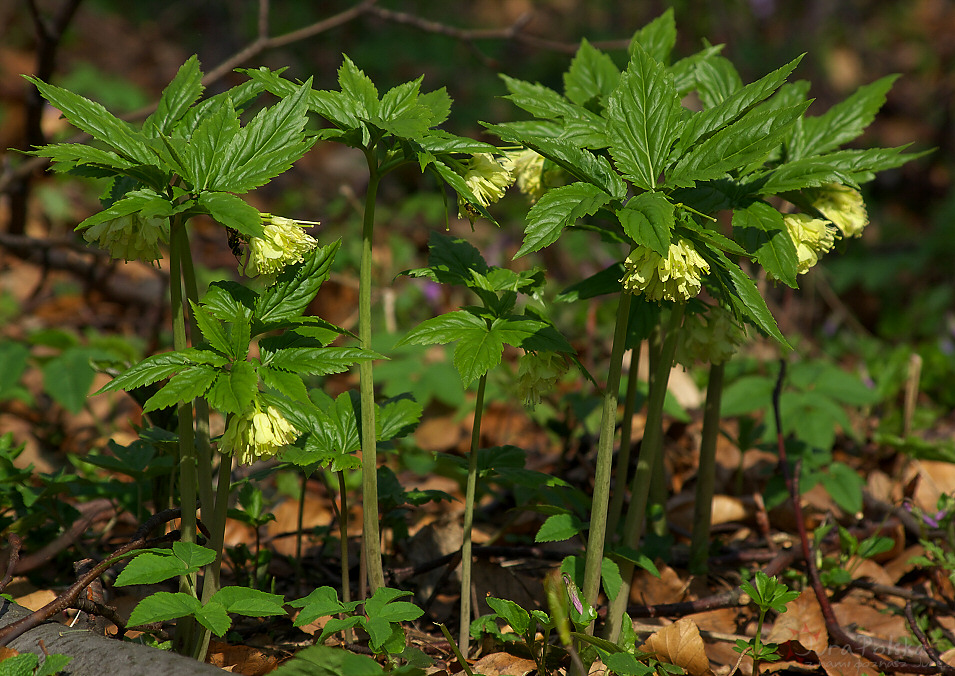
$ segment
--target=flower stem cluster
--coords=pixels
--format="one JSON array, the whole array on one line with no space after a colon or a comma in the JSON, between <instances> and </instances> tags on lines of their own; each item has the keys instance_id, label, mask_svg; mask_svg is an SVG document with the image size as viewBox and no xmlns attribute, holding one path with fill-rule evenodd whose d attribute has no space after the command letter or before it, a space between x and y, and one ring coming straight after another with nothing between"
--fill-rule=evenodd
<instances>
[{"instance_id":1,"label":"flower stem cluster","mask_svg":"<svg viewBox=\"0 0 955 676\"><path fill-rule=\"evenodd\" d=\"M699 254L689 241L676 237L671 243L666 258L646 246L638 245L627 258L625 264L625 275L620 281L627 292L637 295L643 294L650 300L659 301L663 299L675 302L683 302L699 294L702 284L702 277L710 272L710 266Z\"/></svg>"}]
</instances>

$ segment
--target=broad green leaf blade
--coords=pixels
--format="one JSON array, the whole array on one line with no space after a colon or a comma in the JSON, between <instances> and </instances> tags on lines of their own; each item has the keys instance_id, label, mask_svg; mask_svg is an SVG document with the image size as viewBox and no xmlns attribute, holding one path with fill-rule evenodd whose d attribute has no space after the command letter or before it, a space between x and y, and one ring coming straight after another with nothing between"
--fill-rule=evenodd
<instances>
[{"instance_id":1,"label":"broad green leaf blade","mask_svg":"<svg viewBox=\"0 0 955 676\"><path fill-rule=\"evenodd\" d=\"M140 214L143 218L160 217L166 217L173 213L174 208L167 199L148 189L128 191L123 198L115 202L107 208L85 219L75 229L81 230L87 227L113 219L127 216L131 214Z\"/></svg>"},{"instance_id":2,"label":"broad green leaf blade","mask_svg":"<svg viewBox=\"0 0 955 676\"><path fill-rule=\"evenodd\" d=\"M78 413L82 410L96 374L90 364L91 352L85 348L74 347L65 350L42 366L42 370L45 389L55 401L72 413Z\"/></svg>"},{"instance_id":3,"label":"broad green leaf blade","mask_svg":"<svg viewBox=\"0 0 955 676\"><path fill-rule=\"evenodd\" d=\"M306 254L302 263L286 267L280 274L275 282L262 292L255 304L255 317L266 327L273 326L300 317L330 274L330 267L341 244L341 240L337 240L331 244L319 247Z\"/></svg>"},{"instance_id":4,"label":"broad green leaf blade","mask_svg":"<svg viewBox=\"0 0 955 676\"><path fill-rule=\"evenodd\" d=\"M434 155L457 153L496 153L500 150L494 145L465 137L458 136L439 129L432 129L425 134L415 139L414 143L422 149L427 151Z\"/></svg>"},{"instance_id":5,"label":"broad green leaf blade","mask_svg":"<svg viewBox=\"0 0 955 676\"><path fill-rule=\"evenodd\" d=\"M582 105L594 99L603 100L616 86L620 76L620 72L610 57L593 46L584 38L568 70L563 76L565 95L571 102Z\"/></svg>"},{"instance_id":6,"label":"broad green leaf blade","mask_svg":"<svg viewBox=\"0 0 955 676\"><path fill-rule=\"evenodd\" d=\"M101 104L91 101L68 90L48 84L32 76L22 76L37 87L41 95L63 114L73 125L97 139L109 145L125 158L141 164L159 166L157 156L151 149L142 134L136 131L127 123L115 117Z\"/></svg>"},{"instance_id":7,"label":"broad green leaf blade","mask_svg":"<svg viewBox=\"0 0 955 676\"><path fill-rule=\"evenodd\" d=\"M569 101L557 92L543 85L515 79L503 74L499 75L511 93L503 98L511 100L514 104L538 118L548 119L574 118L581 108Z\"/></svg>"},{"instance_id":8,"label":"broad green leaf blade","mask_svg":"<svg viewBox=\"0 0 955 676\"><path fill-rule=\"evenodd\" d=\"M210 600L219 603L225 608L226 612L251 617L262 617L278 615L285 615L283 596L245 587L227 586L222 588L212 596Z\"/></svg>"},{"instance_id":9,"label":"broad green leaf blade","mask_svg":"<svg viewBox=\"0 0 955 676\"><path fill-rule=\"evenodd\" d=\"M264 233L261 215L257 209L238 197L228 192L215 192L205 191L200 193L197 202L199 206L207 211L212 218L224 226L232 228L247 237L262 237Z\"/></svg>"},{"instance_id":10,"label":"broad green leaf blade","mask_svg":"<svg viewBox=\"0 0 955 676\"><path fill-rule=\"evenodd\" d=\"M120 390L131 390L157 381L166 378L181 369L188 362L184 354L180 352L171 352L148 357L138 364L131 367L108 383L94 394Z\"/></svg>"},{"instance_id":11,"label":"broad green leaf blade","mask_svg":"<svg viewBox=\"0 0 955 676\"><path fill-rule=\"evenodd\" d=\"M477 248L465 239L450 236L435 230L429 236L428 276L441 283L445 284L470 285L473 271L483 275L488 272L488 265Z\"/></svg>"},{"instance_id":12,"label":"broad green leaf blade","mask_svg":"<svg viewBox=\"0 0 955 676\"><path fill-rule=\"evenodd\" d=\"M379 441L387 441L395 438L399 438L411 433L418 424L421 418L423 410L422 405L409 395L390 400L381 405L376 415L377 437Z\"/></svg>"},{"instance_id":13,"label":"broad green leaf blade","mask_svg":"<svg viewBox=\"0 0 955 676\"><path fill-rule=\"evenodd\" d=\"M291 373L265 365L259 367L257 371L259 376L262 380L265 387L275 390L294 401L308 401L307 389L301 376L296 373Z\"/></svg>"},{"instance_id":14,"label":"broad green leaf blade","mask_svg":"<svg viewBox=\"0 0 955 676\"><path fill-rule=\"evenodd\" d=\"M676 41L676 29L674 12L671 7L658 17L637 31L631 40L629 47L631 57L638 49L642 49L655 60L664 63L668 62L672 50Z\"/></svg>"},{"instance_id":15,"label":"broad green leaf blade","mask_svg":"<svg viewBox=\"0 0 955 676\"><path fill-rule=\"evenodd\" d=\"M489 329L486 325L482 327L475 326L461 335L455 348L453 356L453 362L461 377L466 388L471 382L488 372L500 363L506 338L502 331L493 327Z\"/></svg>"},{"instance_id":16,"label":"broad green leaf blade","mask_svg":"<svg viewBox=\"0 0 955 676\"><path fill-rule=\"evenodd\" d=\"M674 77L674 84L681 97L698 87L698 68L700 64L718 55L724 45L711 45L691 55L678 60L669 67L668 72Z\"/></svg>"},{"instance_id":17,"label":"broad green leaf blade","mask_svg":"<svg viewBox=\"0 0 955 676\"><path fill-rule=\"evenodd\" d=\"M263 362L274 368L294 373L314 375L326 375L345 372L354 364L363 361L384 358L380 354L360 348L340 347L324 347L322 348L296 348L282 349L268 355L263 355Z\"/></svg>"},{"instance_id":18,"label":"broad green leaf blade","mask_svg":"<svg viewBox=\"0 0 955 676\"><path fill-rule=\"evenodd\" d=\"M485 599L490 608L509 624L514 631L522 636L528 633L530 629L530 616L522 607L510 600L497 598L490 596Z\"/></svg>"},{"instance_id":19,"label":"broad green leaf blade","mask_svg":"<svg viewBox=\"0 0 955 676\"><path fill-rule=\"evenodd\" d=\"M231 626L232 622L223 606L217 602L211 600L194 613L198 622L216 636L224 636Z\"/></svg>"},{"instance_id":20,"label":"broad green leaf blade","mask_svg":"<svg viewBox=\"0 0 955 676\"><path fill-rule=\"evenodd\" d=\"M196 190L208 190L220 174L222 159L226 151L240 132L240 126L238 114L231 100L228 98L208 115L202 118L185 147L182 153L188 172L185 176Z\"/></svg>"},{"instance_id":21,"label":"broad green leaf blade","mask_svg":"<svg viewBox=\"0 0 955 676\"><path fill-rule=\"evenodd\" d=\"M671 147L680 134L682 109L672 78L661 63L653 58L641 47L637 47L617 86L608 98L606 112L610 153L618 169L643 190L654 189L668 159Z\"/></svg>"},{"instance_id":22,"label":"broad green leaf blade","mask_svg":"<svg viewBox=\"0 0 955 676\"><path fill-rule=\"evenodd\" d=\"M632 198L623 209L617 211L617 215L625 232L636 244L646 246L665 257L668 255L673 228L675 223L674 206L661 192L646 192Z\"/></svg>"},{"instance_id":23,"label":"broad green leaf blade","mask_svg":"<svg viewBox=\"0 0 955 676\"><path fill-rule=\"evenodd\" d=\"M184 368L170 379L159 391L147 400L143 406L144 413L177 405L178 403L191 401L204 395L215 380L219 371L207 365L197 365Z\"/></svg>"},{"instance_id":24,"label":"broad green leaf blade","mask_svg":"<svg viewBox=\"0 0 955 676\"><path fill-rule=\"evenodd\" d=\"M817 187L831 183L852 184L853 180L850 174L835 168L825 156L815 156L786 163L760 174L754 175L752 179L747 181L747 187L762 195L771 195L800 190L806 188Z\"/></svg>"},{"instance_id":25,"label":"broad green leaf blade","mask_svg":"<svg viewBox=\"0 0 955 676\"><path fill-rule=\"evenodd\" d=\"M65 172L84 165L111 170L117 173L125 173L132 168L139 166L134 162L121 157L116 153L80 143L66 143L62 144L51 144L40 147L28 153L35 156L49 158L53 164L52 168L58 172Z\"/></svg>"},{"instance_id":26,"label":"broad green leaf blade","mask_svg":"<svg viewBox=\"0 0 955 676\"><path fill-rule=\"evenodd\" d=\"M459 340L469 333L476 331L487 333L488 329L486 321L464 310L458 310L428 319L419 324L396 343L395 347L410 344L426 345L431 344L447 344Z\"/></svg>"},{"instance_id":27,"label":"broad green leaf blade","mask_svg":"<svg viewBox=\"0 0 955 676\"><path fill-rule=\"evenodd\" d=\"M717 130L739 118L745 112L768 97L779 88L804 57L800 56L784 66L770 73L759 80L737 90L716 106L702 111L690 117L682 131L675 155L679 157L701 140L707 137Z\"/></svg>"},{"instance_id":28,"label":"broad green leaf blade","mask_svg":"<svg viewBox=\"0 0 955 676\"><path fill-rule=\"evenodd\" d=\"M338 80L341 91L346 97L356 102L363 118L373 115L377 115L379 111L379 103L377 89L371 79L360 70L348 56L344 56L344 60L338 71Z\"/></svg>"},{"instance_id":29,"label":"broad green leaf blade","mask_svg":"<svg viewBox=\"0 0 955 676\"><path fill-rule=\"evenodd\" d=\"M182 563L184 568L191 573L198 570L214 561L216 555L214 550L193 543L185 542L174 542L172 546L173 555Z\"/></svg>"},{"instance_id":30,"label":"broad green leaf blade","mask_svg":"<svg viewBox=\"0 0 955 676\"><path fill-rule=\"evenodd\" d=\"M578 535L584 530L584 526L578 517L570 513L550 515L543 523L535 537L535 542L554 542L567 540Z\"/></svg>"},{"instance_id":31,"label":"broad green leaf blade","mask_svg":"<svg viewBox=\"0 0 955 676\"><path fill-rule=\"evenodd\" d=\"M418 104L428 109L431 119L430 123L432 127L442 124L449 118L452 101L445 88L443 87L439 89L419 95L417 100Z\"/></svg>"},{"instance_id":32,"label":"broad green leaf blade","mask_svg":"<svg viewBox=\"0 0 955 676\"><path fill-rule=\"evenodd\" d=\"M350 603L348 608L339 600L337 591L329 586L324 586L314 590L306 597L288 602L293 607L297 607L302 609L292 625L297 627L308 624L319 618L336 614L353 611L359 602L355 601Z\"/></svg>"},{"instance_id":33,"label":"broad green leaf blade","mask_svg":"<svg viewBox=\"0 0 955 676\"><path fill-rule=\"evenodd\" d=\"M272 676L378 676L384 673L384 668L369 656L357 654L342 649L321 645L314 645L297 652L294 658L284 663L272 672Z\"/></svg>"},{"instance_id":34,"label":"broad green leaf blade","mask_svg":"<svg viewBox=\"0 0 955 676\"><path fill-rule=\"evenodd\" d=\"M611 200L610 195L591 183L578 182L568 185L549 189L528 212L523 244L513 258L516 259L527 254L535 252L555 242L564 228L573 225L582 217L592 215Z\"/></svg>"},{"instance_id":35,"label":"broad green leaf blade","mask_svg":"<svg viewBox=\"0 0 955 676\"><path fill-rule=\"evenodd\" d=\"M789 151L790 158L794 160L824 153L858 137L872 121L875 115L885 102L885 96L899 75L890 75L862 87L845 100L831 108L823 115L816 117L806 117L803 121L802 128L791 140Z\"/></svg>"},{"instance_id":36,"label":"broad green leaf blade","mask_svg":"<svg viewBox=\"0 0 955 676\"><path fill-rule=\"evenodd\" d=\"M257 376L252 363L245 361L234 362L229 372L218 372L215 380L208 391L207 398L211 406L223 413L229 413L240 414L247 410L258 391Z\"/></svg>"},{"instance_id":37,"label":"broad green leaf blade","mask_svg":"<svg viewBox=\"0 0 955 676\"><path fill-rule=\"evenodd\" d=\"M168 134L189 108L197 101L203 90L201 82L202 75L197 56L193 55L180 67L176 75L170 83L163 91L156 109L143 123L143 131L148 135Z\"/></svg>"},{"instance_id":38,"label":"broad green leaf blade","mask_svg":"<svg viewBox=\"0 0 955 676\"><path fill-rule=\"evenodd\" d=\"M731 171L744 168L748 163L761 159L780 143L794 123L805 111L809 104L807 102L776 110L754 109L732 124L725 127L681 157L667 176L667 182L674 186L692 186L695 182L722 178Z\"/></svg>"},{"instance_id":39,"label":"broad green leaf blade","mask_svg":"<svg viewBox=\"0 0 955 676\"><path fill-rule=\"evenodd\" d=\"M732 262L719 250L709 249L700 252L711 264L711 273L723 287L729 301L737 311L749 317L757 327L777 340L782 346L791 349L791 347L779 330L773 317L755 284L736 264Z\"/></svg>"},{"instance_id":40,"label":"broad green leaf blade","mask_svg":"<svg viewBox=\"0 0 955 676\"><path fill-rule=\"evenodd\" d=\"M307 121L307 110L306 93L311 90L311 79L291 95L284 98L274 106L260 111L251 122L234 135L231 142L222 152L216 167L218 171L209 177L209 189L242 193L262 185L285 171L311 147L315 139L305 141L304 128Z\"/></svg>"},{"instance_id":41,"label":"broad green leaf blade","mask_svg":"<svg viewBox=\"0 0 955 676\"><path fill-rule=\"evenodd\" d=\"M203 608L199 600L185 593L156 592L142 600L134 609L130 615L128 626L133 627L157 622L161 622L195 614Z\"/></svg>"},{"instance_id":42,"label":"broad green leaf blade","mask_svg":"<svg viewBox=\"0 0 955 676\"><path fill-rule=\"evenodd\" d=\"M214 349L233 358L238 355L232 354L230 342L223 325L211 315L211 313L202 306L191 301L189 302L192 309L194 318L198 326L204 340Z\"/></svg>"},{"instance_id":43,"label":"broad green leaf blade","mask_svg":"<svg viewBox=\"0 0 955 676\"><path fill-rule=\"evenodd\" d=\"M729 98L743 86L741 78L732 62L721 56L713 56L698 64L696 70L697 88L700 99L706 109L713 108Z\"/></svg>"},{"instance_id":44,"label":"broad green leaf blade","mask_svg":"<svg viewBox=\"0 0 955 676\"><path fill-rule=\"evenodd\" d=\"M798 260L795 245L785 226L782 214L765 202L755 202L746 208L735 211L732 218L733 234L736 241L741 243L749 253L755 254L757 260L772 276L793 288L798 288L796 279Z\"/></svg>"},{"instance_id":45,"label":"broad green leaf blade","mask_svg":"<svg viewBox=\"0 0 955 676\"><path fill-rule=\"evenodd\" d=\"M523 133L520 126L510 125L489 125L488 130L508 142L525 145L547 158L579 180L593 184L617 200L622 200L626 196L627 188L624 182L611 166L609 161L604 156L598 156L566 140Z\"/></svg>"}]
</instances>

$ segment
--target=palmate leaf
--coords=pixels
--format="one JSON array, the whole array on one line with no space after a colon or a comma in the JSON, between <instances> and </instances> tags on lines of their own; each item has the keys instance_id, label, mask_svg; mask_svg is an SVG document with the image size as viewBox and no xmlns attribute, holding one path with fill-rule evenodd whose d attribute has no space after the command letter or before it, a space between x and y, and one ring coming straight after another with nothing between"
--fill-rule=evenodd
<instances>
[{"instance_id":1,"label":"palmate leaf","mask_svg":"<svg viewBox=\"0 0 955 676\"><path fill-rule=\"evenodd\" d=\"M691 186L700 181L723 178L730 170L743 168L747 164L763 157L774 147L778 145L795 122L805 111L809 104L807 102L776 110L753 109L736 122L725 127L679 159L667 176L667 184L673 186Z\"/></svg>"},{"instance_id":2,"label":"palmate leaf","mask_svg":"<svg viewBox=\"0 0 955 676\"><path fill-rule=\"evenodd\" d=\"M607 100L605 116L608 120L607 131L610 142L609 149L616 165L635 185L645 190L654 189L667 161L671 147L680 134L682 109L679 96L670 76L663 65L638 46L635 50L627 69L621 76L618 84Z\"/></svg>"},{"instance_id":3,"label":"palmate leaf","mask_svg":"<svg viewBox=\"0 0 955 676\"><path fill-rule=\"evenodd\" d=\"M151 137L160 134L168 134L190 107L197 101L203 90L201 82L202 75L197 56L193 55L180 67L176 75L170 83L163 91L156 109L143 123L143 132Z\"/></svg>"},{"instance_id":4,"label":"palmate leaf","mask_svg":"<svg viewBox=\"0 0 955 676\"><path fill-rule=\"evenodd\" d=\"M231 141L218 156L214 171L209 174L208 189L242 193L262 185L285 171L313 145L315 139L305 140L304 130L307 114L306 92L311 91L311 78L291 95L284 98L273 107L261 110L249 123L233 136Z\"/></svg>"},{"instance_id":5,"label":"palmate leaf","mask_svg":"<svg viewBox=\"0 0 955 676\"><path fill-rule=\"evenodd\" d=\"M564 228L573 225L582 217L592 215L611 200L611 196L593 184L580 182L549 189L528 212L523 244L513 258L516 259L527 254L535 252L557 241Z\"/></svg>"},{"instance_id":6,"label":"palmate leaf","mask_svg":"<svg viewBox=\"0 0 955 676\"><path fill-rule=\"evenodd\" d=\"M620 72L610 57L593 46L584 38L581 42L580 46L567 71L563 77L565 94L567 99L581 106L594 99L602 99L611 93L619 80Z\"/></svg>"},{"instance_id":7,"label":"palmate leaf","mask_svg":"<svg viewBox=\"0 0 955 676\"><path fill-rule=\"evenodd\" d=\"M831 108L821 116L804 118L801 127L789 142L789 157L794 160L824 153L858 137L872 121L875 115L885 102L885 96L899 75L890 75L862 87L845 100Z\"/></svg>"},{"instance_id":8,"label":"palmate leaf","mask_svg":"<svg viewBox=\"0 0 955 676\"><path fill-rule=\"evenodd\" d=\"M690 117L683 129L675 153L677 157L681 156L703 138L707 137L715 131L732 122L753 106L770 96L782 84L803 58L801 55L789 63L758 80L734 92L717 105L702 111Z\"/></svg>"},{"instance_id":9,"label":"palmate leaf","mask_svg":"<svg viewBox=\"0 0 955 676\"><path fill-rule=\"evenodd\" d=\"M746 208L736 210L732 218L733 234L735 239L743 245L749 253L754 254L760 265L775 278L793 288L798 288L796 279L798 260L795 245L784 224L782 214L765 202L755 202Z\"/></svg>"},{"instance_id":10,"label":"palmate leaf","mask_svg":"<svg viewBox=\"0 0 955 676\"><path fill-rule=\"evenodd\" d=\"M487 125L488 130L508 142L520 144L532 149L547 158L579 180L593 184L617 200L621 200L626 196L627 190L626 184L613 169L605 157L596 155L585 149L581 148L567 140L536 135L523 131L523 125L517 124Z\"/></svg>"},{"instance_id":11,"label":"palmate leaf","mask_svg":"<svg viewBox=\"0 0 955 676\"><path fill-rule=\"evenodd\" d=\"M62 113L74 126L115 149L120 155L137 163L162 167L156 155L151 149L143 135L135 130L127 123L115 117L102 105L62 88L51 85L31 76L22 76L37 87L43 97Z\"/></svg>"}]
</instances>

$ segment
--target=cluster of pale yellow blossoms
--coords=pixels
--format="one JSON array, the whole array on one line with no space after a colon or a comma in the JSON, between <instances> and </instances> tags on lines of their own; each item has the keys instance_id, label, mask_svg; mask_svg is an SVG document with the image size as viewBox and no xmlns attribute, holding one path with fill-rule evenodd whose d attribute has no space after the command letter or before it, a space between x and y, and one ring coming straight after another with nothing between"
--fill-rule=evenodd
<instances>
[{"instance_id":1,"label":"cluster of pale yellow blossoms","mask_svg":"<svg viewBox=\"0 0 955 676\"><path fill-rule=\"evenodd\" d=\"M695 363L706 363L717 364L726 362L736 351L746 338L746 333L729 310L717 305L708 308L705 313L687 313L682 324L676 350L675 361L685 366L691 366Z\"/></svg>"},{"instance_id":2,"label":"cluster of pale yellow blossoms","mask_svg":"<svg viewBox=\"0 0 955 676\"><path fill-rule=\"evenodd\" d=\"M220 452L234 456L239 464L248 465L258 460L270 458L287 446L295 441L299 433L275 407L266 405L264 411L257 402L242 415L232 415L219 443Z\"/></svg>"},{"instance_id":3,"label":"cluster of pale yellow blossoms","mask_svg":"<svg viewBox=\"0 0 955 676\"><path fill-rule=\"evenodd\" d=\"M531 203L535 203L546 191L546 187L543 182L545 157L530 149L521 150L505 153L504 160L504 165L513 175L518 189L530 199Z\"/></svg>"},{"instance_id":4,"label":"cluster of pale yellow blossoms","mask_svg":"<svg viewBox=\"0 0 955 676\"><path fill-rule=\"evenodd\" d=\"M556 352L546 350L537 352L526 352L520 357L517 380L518 394L525 407L532 409L541 402L543 394L553 389L567 368L564 358Z\"/></svg>"},{"instance_id":5,"label":"cluster of pale yellow blossoms","mask_svg":"<svg viewBox=\"0 0 955 676\"><path fill-rule=\"evenodd\" d=\"M649 300L659 301L663 299L675 302L683 302L698 295L702 287L702 277L710 272L709 265L688 241L680 238L674 238L670 244L667 258L646 246L638 245L625 260L625 275L620 281L627 292L637 295L642 294Z\"/></svg>"},{"instance_id":6,"label":"cluster of pale yellow blossoms","mask_svg":"<svg viewBox=\"0 0 955 676\"><path fill-rule=\"evenodd\" d=\"M798 274L804 274L816 264L822 255L833 248L837 235L845 238L860 237L869 220L862 196L859 191L845 185L832 183L816 188L803 190L796 201L803 205L807 205L821 214L824 218L816 218L804 213L784 215L784 222L790 236L796 247L798 263L797 270Z\"/></svg>"},{"instance_id":7,"label":"cluster of pale yellow blossoms","mask_svg":"<svg viewBox=\"0 0 955 676\"><path fill-rule=\"evenodd\" d=\"M509 169L500 162L490 153L478 153L473 155L467 164L462 175L466 184L481 206L485 207L500 200L506 191L514 183L514 177ZM467 201L459 197L459 218L463 218L465 213L469 219L473 223L475 216L473 208Z\"/></svg>"},{"instance_id":8,"label":"cluster of pale yellow blossoms","mask_svg":"<svg viewBox=\"0 0 955 676\"><path fill-rule=\"evenodd\" d=\"M317 240L304 232L302 228L319 223L308 221L302 221L260 213L264 232L264 237L251 237L239 269L246 276L274 275L287 265L302 261L305 254L317 246Z\"/></svg>"},{"instance_id":9,"label":"cluster of pale yellow blossoms","mask_svg":"<svg viewBox=\"0 0 955 676\"><path fill-rule=\"evenodd\" d=\"M82 233L87 242L96 244L109 252L111 257L128 261L139 260L151 262L158 260L162 257L160 243L169 243L168 219L157 217L147 218L135 213L101 222L86 228Z\"/></svg>"}]
</instances>

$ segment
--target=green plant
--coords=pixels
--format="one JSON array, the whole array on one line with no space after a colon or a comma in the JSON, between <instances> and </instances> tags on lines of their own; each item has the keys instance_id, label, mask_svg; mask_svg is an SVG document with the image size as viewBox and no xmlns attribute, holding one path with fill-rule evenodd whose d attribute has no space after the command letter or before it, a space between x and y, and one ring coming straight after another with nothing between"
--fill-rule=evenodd
<instances>
[{"instance_id":1,"label":"green plant","mask_svg":"<svg viewBox=\"0 0 955 676\"><path fill-rule=\"evenodd\" d=\"M894 539L876 534L860 540L844 527L837 524L839 545L838 555L834 557L817 555L821 580L827 587L834 588L843 587L851 582L858 567L863 561L889 551L895 546ZM833 523L823 523L813 532L813 541L820 544L832 528Z\"/></svg>"},{"instance_id":2,"label":"green plant","mask_svg":"<svg viewBox=\"0 0 955 676\"><path fill-rule=\"evenodd\" d=\"M4 658L0 663L0 676L54 676L62 672L73 658L67 655L57 654L47 654L41 663L38 656L34 653L21 653Z\"/></svg>"},{"instance_id":3,"label":"green plant","mask_svg":"<svg viewBox=\"0 0 955 676\"><path fill-rule=\"evenodd\" d=\"M760 663L766 661L775 661L780 659L776 644L762 642L761 635L763 624L767 613L771 610L777 613L785 613L787 604L799 597L799 592L789 590L785 584L774 577L770 577L761 571L757 571L754 579L755 585L745 580L740 587L749 597L751 602L757 607L758 614L757 625L754 636L751 640L738 639L734 648L740 655L740 659L748 655L753 661L753 673L758 676Z\"/></svg>"}]
</instances>

